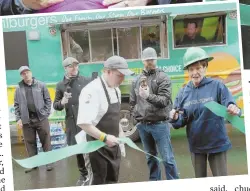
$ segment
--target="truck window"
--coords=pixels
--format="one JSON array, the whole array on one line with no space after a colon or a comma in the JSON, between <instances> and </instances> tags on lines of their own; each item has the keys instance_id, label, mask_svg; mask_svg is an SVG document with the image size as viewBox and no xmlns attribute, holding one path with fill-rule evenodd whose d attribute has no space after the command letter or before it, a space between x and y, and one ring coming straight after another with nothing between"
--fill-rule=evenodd
<instances>
[{"instance_id":1,"label":"truck window","mask_svg":"<svg viewBox=\"0 0 250 191\"><path fill-rule=\"evenodd\" d=\"M120 55L126 59L133 60L141 59L141 51L147 47L152 47L156 49L159 58L164 58L168 57L167 30L166 21L163 22L159 17L153 17L151 18L140 18L128 20L122 20L106 22L99 22L97 25L82 23L82 25L78 23L77 26L71 26L66 29L66 36L62 35L63 52L67 51L67 56L72 56L78 59L82 63L99 63L105 61L109 57L113 55Z\"/></svg>"},{"instance_id":2,"label":"truck window","mask_svg":"<svg viewBox=\"0 0 250 191\"><path fill-rule=\"evenodd\" d=\"M220 45L226 43L225 34L225 15L220 15L222 16L211 16L195 18L176 19L173 21L174 35L175 48L183 47L198 46Z\"/></svg>"},{"instance_id":3,"label":"truck window","mask_svg":"<svg viewBox=\"0 0 250 191\"><path fill-rule=\"evenodd\" d=\"M19 31L15 32L4 32L3 35L4 42L5 60L6 70L17 70L22 66L24 65L29 66L28 56L26 38L26 32L24 31Z\"/></svg>"},{"instance_id":4,"label":"truck window","mask_svg":"<svg viewBox=\"0 0 250 191\"><path fill-rule=\"evenodd\" d=\"M154 26L143 26L142 29L142 49L144 49L148 47L151 47L155 49L157 53L158 57L161 57L161 53L160 38L160 26L158 25Z\"/></svg>"},{"instance_id":5,"label":"truck window","mask_svg":"<svg viewBox=\"0 0 250 191\"><path fill-rule=\"evenodd\" d=\"M118 39L118 54L126 59L137 59L141 57L140 52L141 54L140 43L140 28L138 27L131 27L126 28L119 28L117 29Z\"/></svg>"},{"instance_id":6,"label":"truck window","mask_svg":"<svg viewBox=\"0 0 250 191\"><path fill-rule=\"evenodd\" d=\"M92 62L104 61L105 60L111 56L113 55L112 37L111 33L111 29L105 29L103 30L91 30L89 31L90 35L91 53Z\"/></svg>"},{"instance_id":7,"label":"truck window","mask_svg":"<svg viewBox=\"0 0 250 191\"><path fill-rule=\"evenodd\" d=\"M80 63L88 62L92 59L90 59L89 35L89 31L87 30L81 30L83 31L69 32L68 35L68 42L69 42L67 46L68 48L68 55L73 57L77 59Z\"/></svg>"}]
</instances>

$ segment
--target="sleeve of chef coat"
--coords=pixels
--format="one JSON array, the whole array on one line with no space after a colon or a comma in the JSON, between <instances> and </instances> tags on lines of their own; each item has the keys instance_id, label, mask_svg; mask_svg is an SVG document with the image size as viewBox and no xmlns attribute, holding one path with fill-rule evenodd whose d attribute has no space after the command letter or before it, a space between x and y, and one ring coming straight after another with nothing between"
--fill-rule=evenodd
<instances>
[{"instance_id":1,"label":"sleeve of chef coat","mask_svg":"<svg viewBox=\"0 0 250 191\"><path fill-rule=\"evenodd\" d=\"M93 126L93 123L97 117L98 115L100 105L100 101L97 90L93 88L90 87L92 86L85 86L87 87L83 88L79 97L79 107L78 112L77 125L86 124L92 124Z\"/></svg>"}]
</instances>

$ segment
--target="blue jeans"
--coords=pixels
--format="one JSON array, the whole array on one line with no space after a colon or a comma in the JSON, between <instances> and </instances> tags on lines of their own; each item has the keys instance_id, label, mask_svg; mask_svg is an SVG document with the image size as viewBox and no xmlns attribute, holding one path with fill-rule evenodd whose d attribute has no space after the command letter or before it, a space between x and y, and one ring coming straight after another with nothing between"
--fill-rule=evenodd
<instances>
[{"instance_id":1,"label":"blue jeans","mask_svg":"<svg viewBox=\"0 0 250 191\"><path fill-rule=\"evenodd\" d=\"M138 123L137 126L139 133L144 149L144 151L152 155L157 156L157 147L158 149L160 154L163 160L167 180L175 179L179 178L177 170L177 166L176 163L172 149L170 132L170 128L166 122L161 122L163 123L150 125ZM155 158L149 155L146 155L147 162L149 169L150 173L149 180L153 181L160 180L161 180L161 172L160 165L159 161Z\"/></svg>"}]
</instances>

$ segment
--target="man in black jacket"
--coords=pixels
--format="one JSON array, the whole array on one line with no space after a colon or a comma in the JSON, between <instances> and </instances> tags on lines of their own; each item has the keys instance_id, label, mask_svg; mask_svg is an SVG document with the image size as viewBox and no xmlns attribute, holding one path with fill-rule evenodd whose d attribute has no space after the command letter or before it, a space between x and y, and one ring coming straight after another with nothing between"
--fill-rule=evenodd
<instances>
[{"instance_id":1,"label":"man in black jacket","mask_svg":"<svg viewBox=\"0 0 250 191\"><path fill-rule=\"evenodd\" d=\"M32 73L28 66L23 66L19 68L19 72L22 78L22 81L18 83L15 93L14 97L14 101L15 115L18 126L22 128L26 149L30 158L31 157L38 154L38 150L37 152L36 133L37 133L42 144L43 149L44 153L51 150L50 134L50 130L48 118L50 114L51 110L51 99L46 85L42 82L32 77ZM26 173L31 171L37 169L37 167L25 170ZM47 165L47 171L51 171L53 166Z\"/></svg>"},{"instance_id":2,"label":"man in black jacket","mask_svg":"<svg viewBox=\"0 0 250 191\"><path fill-rule=\"evenodd\" d=\"M27 14L32 13L36 10L40 10L41 9L46 8L53 5L63 1L64 0L0 0L0 15L12 15Z\"/></svg>"},{"instance_id":3,"label":"man in black jacket","mask_svg":"<svg viewBox=\"0 0 250 191\"><path fill-rule=\"evenodd\" d=\"M144 67L143 73L136 78L132 85L130 96L130 103L134 118L138 122L137 126L139 133L141 139L143 144L144 150L152 155L157 156L157 152L156 145L164 162L166 177L168 180L173 179L178 179L177 167L172 149L171 143L170 130L170 126L167 121L169 113L172 107L171 92L171 82L168 76L160 69L156 68L157 56L155 49L149 47L143 50L142 56ZM149 180L161 180L161 173L159 161L150 155L146 155L150 172Z\"/></svg>"},{"instance_id":4,"label":"man in black jacket","mask_svg":"<svg viewBox=\"0 0 250 191\"><path fill-rule=\"evenodd\" d=\"M79 62L73 57L67 57L63 62L63 66L66 72L63 80L57 83L55 99L53 105L54 109L60 111L65 109L66 113L65 121L66 127L66 131L67 141L68 145L76 145L75 135L81 131L80 127L76 125L77 118L78 114L79 96L82 89L84 87L90 82L90 79L84 77L79 75L79 71L78 66ZM80 173L80 177L77 182L77 186L85 185L89 180L87 167L86 169L85 165L85 161L83 155L84 154L77 154L77 162Z\"/></svg>"}]
</instances>

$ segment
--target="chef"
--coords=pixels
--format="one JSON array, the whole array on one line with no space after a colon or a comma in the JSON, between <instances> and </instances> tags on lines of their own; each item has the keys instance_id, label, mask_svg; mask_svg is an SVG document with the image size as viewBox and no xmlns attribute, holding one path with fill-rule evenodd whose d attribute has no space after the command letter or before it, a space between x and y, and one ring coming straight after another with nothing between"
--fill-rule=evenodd
<instances>
[{"instance_id":1,"label":"chef","mask_svg":"<svg viewBox=\"0 0 250 191\"><path fill-rule=\"evenodd\" d=\"M79 99L79 106L77 123L86 133L87 141L100 140L106 143L107 145L94 152L89 153L89 157L93 175L93 180L92 185L107 184L117 183L118 181L121 158L121 151L119 145L119 141L118 137L124 136L124 133L122 129L119 125L120 117L121 93L118 86L123 82L125 76L134 74L128 68L127 60L119 56L113 56L104 61L104 67L102 76L94 80L82 89Z\"/></svg>"}]
</instances>

